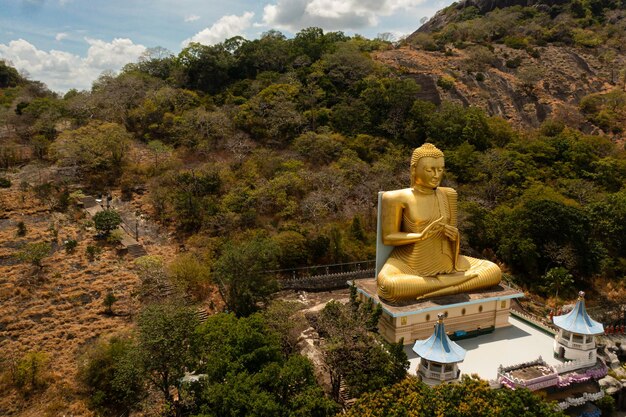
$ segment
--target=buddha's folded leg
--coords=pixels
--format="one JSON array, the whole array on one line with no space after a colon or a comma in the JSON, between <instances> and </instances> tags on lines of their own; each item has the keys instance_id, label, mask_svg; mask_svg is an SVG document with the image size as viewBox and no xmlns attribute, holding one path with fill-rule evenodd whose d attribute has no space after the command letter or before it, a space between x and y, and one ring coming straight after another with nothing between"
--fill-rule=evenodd
<instances>
[{"instance_id":1,"label":"buddha's folded leg","mask_svg":"<svg viewBox=\"0 0 626 417\"><path fill-rule=\"evenodd\" d=\"M465 257L470 261L471 267L465 274L468 278L465 282L452 285L421 295L416 299L421 299L463 293L490 287L498 284L501 279L501 270L497 265L489 261L469 257Z\"/></svg>"},{"instance_id":2,"label":"buddha's folded leg","mask_svg":"<svg viewBox=\"0 0 626 417\"><path fill-rule=\"evenodd\" d=\"M401 274L397 274L389 275L381 272L378 277L377 283L379 296L383 299L390 302L397 302L406 299L410 299L415 297L419 294L424 291L424 287L423 283L419 281L422 277L417 277L413 275Z\"/></svg>"},{"instance_id":3,"label":"buddha's folded leg","mask_svg":"<svg viewBox=\"0 0 626 417\"><path fill-rule=\"evenodd\" d=\"M379 296L384 299L391 302L395 302L407 299L414 299L420 295L435 291L449 285L453 284L439 277L423 277L399 272L385 266L378 275L377 283Z\"/></svg>"}]
</instances>

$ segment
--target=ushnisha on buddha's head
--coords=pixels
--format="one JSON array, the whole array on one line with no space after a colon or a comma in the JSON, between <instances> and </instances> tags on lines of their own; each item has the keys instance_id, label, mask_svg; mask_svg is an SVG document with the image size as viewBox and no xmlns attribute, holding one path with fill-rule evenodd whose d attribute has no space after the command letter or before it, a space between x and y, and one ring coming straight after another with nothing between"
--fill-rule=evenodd
<instances>
[{"instance_id":1,"label":"ushnisha on buddha's head","mask_svg":"<svg viewBox=\"0 0 626 417\"><path fill-rule=\"evenodd\" d=\"M443 152L431 143L425 143L413 151L410 165L411 183L411 188L423 190L431 190L438 187L442 179L444 171L444 156Z\"/></svg>"}]
</instances>

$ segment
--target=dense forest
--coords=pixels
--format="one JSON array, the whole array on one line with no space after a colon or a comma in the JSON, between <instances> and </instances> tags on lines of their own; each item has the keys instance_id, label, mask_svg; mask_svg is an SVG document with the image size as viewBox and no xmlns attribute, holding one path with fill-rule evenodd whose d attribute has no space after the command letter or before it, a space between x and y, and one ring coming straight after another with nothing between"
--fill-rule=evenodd
<instances>
[{"instance_id":1,"label":"dense forest","mask_svg":"<svg viewBox=\"0 0 626 417\"><path fill-rule=\"evenodd\" d=\"M620 301L626 269L626 156L623 139L626 116L626 92L619 80L604 91L583 97L577 104L584 123L559 116L549 117L537 128L512 124L480 107L447 100L437 104L418 98L422 86L413 78L372 58L374 53L399 47L389 42L307 28L290 39L273 30L252 41L237 36L214 46L192 43L176 55L162 48L152 48L137 62L127 64L119 74L103 73L88 92L72 90L61 96L22 76L7 61L0 64L0 187L32 193L53 211L72 212L76 198L118 192L122 200L136 201L144 215L170 232L183 250L171 259L149 254L134 263L143 287L172 283L177 293L165 302L141 293L144 308L136 319L136 332L97 341L77 359L77 378L93 412L114 416L145 405L146 397L162 405L159 412L180 415L327 416L337 414L340 384L354 397L394 385L378 396L365 396L352 410L381 409L395 391L421 399L426 415L442 415L434 398L458 398L458 393L446 388L430 391L407 378L402 346L383 344L375 329L380 312L371 305L331 303L316 317L297 315L297 306L270 300L278 287L274 277L264 271L373 259L375 252L377 191L408 187L410 151L428 140L446 152L446 185L458 189L463 252L499 262L509 281L556 303L582 289ZM512 7L483 13L476 7L448 8L446 26L410 36L404 44L448 55L467 50L478 67L469 70L478 81L482 66L496 65L489 45L499 43L537 55L548 42L593 49L610 61L607 51L623 51L626 18L621 2L576 2L550 7ZM321 395L311 363L296 352L297 337L310 323L328 341L324 355L331 368L331 400ZM44 353L30 352L13 364L13 383L29 396L46 384L37 378L46 361ZM527 392L491 394L475 380L465 379L465 396L495 404L527 402ZM201 325L188 305L209 301L218 285L229 313L212 315ZM11 184L10 174L27 164L54 168L52 175L34 183ZM51 249L46 242L33 242L20 249L19 258L40 268ZM86 256L93 259L118 237L108 231L120 222L112 216L96 225L105 243L87 247ZM204 379L182 386L185 368L206 375ZM457 415L491 415L478 403ZM534 415L561 415L539 402ZM436 85L444 92L454 81L442 77ZM20 224L14 235L26 236L28 225ZM528 89L538 76L528 67ZM520 71L518 61L505 64ZM108 297L109 314L116 299ZM0 213L6 203L0 193Z\"/></svg>"}]
</instances>

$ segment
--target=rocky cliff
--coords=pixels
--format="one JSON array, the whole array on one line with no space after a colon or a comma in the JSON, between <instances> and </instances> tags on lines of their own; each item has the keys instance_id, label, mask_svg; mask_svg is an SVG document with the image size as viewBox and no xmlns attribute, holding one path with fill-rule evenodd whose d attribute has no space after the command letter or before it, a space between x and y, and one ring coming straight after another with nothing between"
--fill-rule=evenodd
<instances>
[{"instance_id":1,"label":"rocky cliff","mask_svg":"<svg viewBox=\"0 0 626 417\"><path fill-rule=\"evenodd\" d=\"M452 49L452 55L434 51L426 51L407 46L392 50L377 53L375 59L398 69L421 85L421 98L439 104L443 99L481 107L492 115L497 115L509 120L519 126L538 126L549 117L558 118L591 133L597 128L585 120L579 109L579 100L588 94L610 91L616 87L618 75L616 69L626 67L626 57L621 56L616 67L605 65L594 54L582 52L576 48L549 46L540 49L538 58L530 57L525 51L514 50L503 45L494 45L495 63L478 72L467 71L468 64L472 59L468 50ZM516 68L507 68L506 62L516 59L522 63ZM439 80L448 80L447 84Z\"/></svg>"},{"instance_id":2,"label":"rocky cliff","mask_svg":"<svg viewBox=\"0 0 626 417\"><path fill-rule=\"evenodd\" d=\"M599 7L576 1L552 0L464 0L438 12L432 19L407 38L400 48L376 53L376 59L398 69L407 76L414 78L422 87L422 98L438 103L445 99L481 107L490 114L501 116L520 126L539 126L545 119L556 118L590 133L603 129L614 134L621 134L619 126L626 124L626 114L611 114L612 122L604 125L595 117L581 113L580 99L595 93L617 92L626 100L626 9L624 5L606 0L598 0Z\"/></svg>"}]
</instances>

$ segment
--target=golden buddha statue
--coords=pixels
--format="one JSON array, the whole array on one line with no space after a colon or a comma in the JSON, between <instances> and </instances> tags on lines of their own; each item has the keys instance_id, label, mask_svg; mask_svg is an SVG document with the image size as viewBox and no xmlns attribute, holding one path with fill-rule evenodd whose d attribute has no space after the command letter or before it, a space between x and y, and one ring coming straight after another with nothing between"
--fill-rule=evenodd
<instances>
[{"instance_id":1,"label":"golden buddha statue","mask_svg":"<svg viewBox=\"0 0 626 417\"><path fill-rule=\"evenodd\" d=\"M500 283L501 269L492 262L461 255L459 251L460 243L460 235L457 226L457 193L453 188L439 187L444 171L444 153L428 142L413 151L410 167L411 181L412 188L383 192L382 199L381 227L383 244L395 246L379 273L377 279L378 293L380 297L391 302L409 299L420 299L460 293L489 287Z\"/></svg>"}]
</instances>

